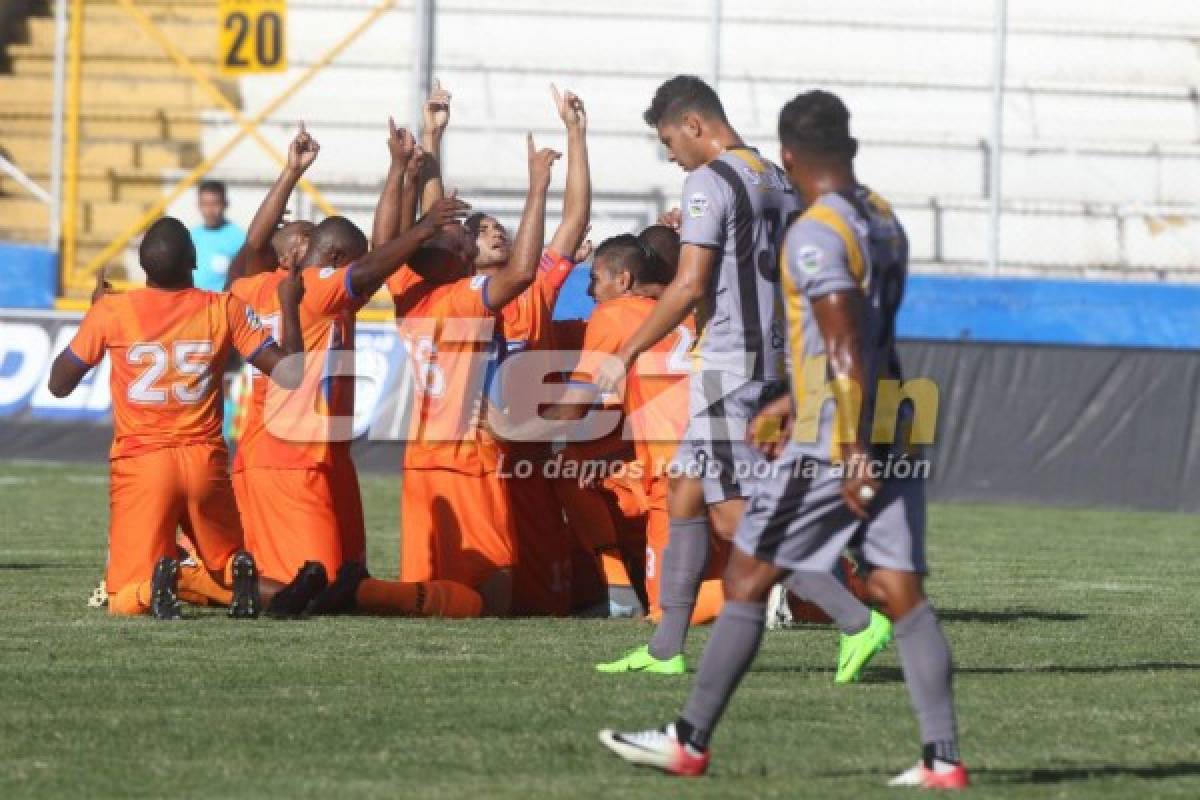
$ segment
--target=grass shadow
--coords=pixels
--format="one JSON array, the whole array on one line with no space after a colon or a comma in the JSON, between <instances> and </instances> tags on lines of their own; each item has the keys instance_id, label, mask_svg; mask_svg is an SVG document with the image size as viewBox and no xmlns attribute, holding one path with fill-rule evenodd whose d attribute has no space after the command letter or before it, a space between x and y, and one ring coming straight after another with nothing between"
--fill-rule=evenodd
<instances>
[{"instance_id":1,"label":"grass shadow","mask_svg":"<svg viewBox=\"0 0 1200 800\"><path fill-rule=\"evenodd\" d=\"M937 615L940 620L954 622L970 622L992 624L1025 621L1071 622L1088 619L1088 614L1060 611L1049 611L1033 609L1019 609L1000 611L961 609L937 609Z\"/></svg>"}]
</instances>

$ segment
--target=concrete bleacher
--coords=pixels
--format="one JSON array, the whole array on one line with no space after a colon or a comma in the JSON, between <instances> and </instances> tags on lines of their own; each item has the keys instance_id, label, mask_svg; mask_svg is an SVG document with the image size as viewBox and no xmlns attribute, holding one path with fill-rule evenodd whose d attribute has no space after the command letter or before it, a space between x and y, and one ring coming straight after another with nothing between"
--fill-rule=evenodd
<instances>
[{"instance_id":1,"label":"concrete bleacher","mask_svg":"<svg viewBox=\"0 0 1200 800\"><path fill-rule=\"evenodd\" d=\"M1005 272L1200 280L1200 57L1195 46L1200 20L1181 3L1157 0L1130 7L1074 0L1052 4L1012 0L1006 89L1002 260ZM841 93L851 106L861 146L860 177L896 202L912 232L919 269L978 271L985 263L991 96L991 4L928 0L858 0L833 5L805 0L724 3L720 88L732 119L748 140L774 157L776 111L795 92L820 85ZM448 0L438 4L436 72L456 96L445 156L448 180L485 205L492 192L517 188L524 182L523 133L532 129L540 142L561 146L563 137L548 100L548 79L578 90L589 103L594 180L597 192L678 198L682 174L668 162L639 116L658 82L677 71L706 73L709 67L709 2L678 3L665 10L627 1L587 7L566 0ZM408 109L410 16L405 10L393 12L281 108L266 133L282 146L296 120L303 118L326 148L313 176L318 184L377 183L387 159L379 132L387 112L403 120ZM373 5L365 0L296 0L291 9L291 72L241 81L240 91L247 108L261 107ZM263 173L258 148L246 143L222 167L230 173ZM210 151L231 135L233 125L214 114L204 129L204 147ZM619 214L596 225L598 236L615 232Z\"/></svg>"},{"instance_id":2,"label":"concrete bleacher","mask_svg":"<svg viewBox=\"0 0 1200 800\"><path fill-rule=\"evenodd\" d=\"M1010 0L1003 164L1002 269L1008 273L1200 281L1200 22L1192 3L1162 0L1125 4L1087 0ZM918 270L978 272L986 261L993 3L946 0L748 0L723 3L720 89L733 121L749 142L776 157L775 120L780 105L800 90L820 86L840 92L851 107L861 147L860 178L893 200L909 229ZM436 73L456 97L444 154L447 180L477 205L515 220L515 194L525 182L524 133L532 129L540 143L560 147L565 140L549 100L549 79L579 91L588 104L596 204L595 237L628 230L678 201L682 179L640 117L657 83L676 72L708 73L711 2L694 0L655 7L633 0L584 5L573 0L438 0ZM237 129L107 0L88 2L82 195L90 242L152 200L190 165L221 147ZM388 113L408 124L413 5L400 2L275 113L261 132L282 150L301 118L322 143L322 157L309 176L340 209L367 223L387 160L383 131ZM32 17L24 42L7 48L13 74L0 77L0 147L19 155L39 182L47 176L52 20ZM289 5L289 71L223 83L225 95L249 114L271 101L377 4L372 0L293 0ZM202 0L150 0L140 3L203 70L215 68L215 4ZM276 169L255 143L246 140L213 171L231 182L234 220L247 222ZM0 235L10 208L33 229L44 212L0 180ZM185 195L170 209L188 221L196 220L193 198ZM307 214L312 202L298 193L293 210Z\"/></svg>"},{"instance_id":3,"label":"concrete bleacher","mask_svg":"<svg viewBox=\"0 0 1200 800\"><path fill-rule=\"evenodd\" d=\"M92 259L109 241L138 219L147 207L163 195L166 177L200 162L201 113L212 104L191 79L181 75L157 45L111 0L87 0L84 15L78 226L80 267ZM0 74L0 151L38 184L48 188L51 178L52 84L55 25L51 13L53 3L31 5L23 19L17 19L4 46L7 70ZM138 5L203 69L213 72L215 55L215 5L201 0L141 0ZM49 214L47 206L33 199L9 178L0 178L0 239L39 242L45 241ZM221 82L220 89L238 103L236 83ZM111 265L118 277L126 257L122 253ZM84 287L74 286L66 288L80 294Z\"/></svg>"}]
</instances>

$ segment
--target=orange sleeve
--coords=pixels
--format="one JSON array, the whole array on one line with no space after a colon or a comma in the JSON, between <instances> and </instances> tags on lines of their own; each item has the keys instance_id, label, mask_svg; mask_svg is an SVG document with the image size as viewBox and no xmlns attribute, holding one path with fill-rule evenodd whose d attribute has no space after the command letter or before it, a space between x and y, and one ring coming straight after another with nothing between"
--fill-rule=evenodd
<instances>
[{"instance_id":1,"label":"orange sleeve","mask_svg":"<svg viewBox=\"0 0 1200 800\"><path fill-rule=\"evenodd\" d=\"M106 296L93 305L85 315L77 332L66 349L77 361L86 366L93 367L101 361L105 353L107 343L109 323L111 316L110 302Z\"/></svg>"},{"instance_id":2,"label":"orange sleeve","mask_svg":"<svg viewBox=\"0 0 1200 800\"><path fill-rule=\"evenodd\" d=\"M304 309L319 316L332 316L348 309L358 310L369 298L359 298L354 295L350 283L350 279L354 264L339 268L328 267L304 269L303 275L305 294L302 302Z\"/></svg>"},{"instance_id":3,"label":"orange sleeve","mask_svg":"<svg viewBox=\"0 0 1200 800\"><path fill-rule=\"evenodd\" d=\"M623 335L629 331L622 330L620 314L617 309L601 304L595 308L591 317L587 322L580 351L578 366L572 376L573 380L587 382L591 381L600 357L607 355L615 355L623 342Z\"/></svg>"},{"instance_id":4,"label":"orange sleeve","mask_svg":"<svg viewBox=\"0 0 1200 800\"><path fill-rule=\"evenodd\" d=\"M394 298L402 295L422 279L407 265L402 267L390 276L386 282L387 289Z\"/></svg>"},{"instance_id":5,"label":"orange sleeve","mask_svg":"<svg viewBox=\"0 0 1200 800\"><path fill-rule=\"evenodd\" d=\"M246 361L251 361L266 347L275 342L252 308L240 299L232 295L228 297L226 314L233 345Z\"/></svg>"},{"instance_id":6,"label":"orange sleeve","mask_svg":"<svg viewBox=\"0 0 1200 800\"><path fill-rule=\"evenodd\" d=\"M254 281L254 277L241 277L234 281L230 286L228 291L234 297L246 303L252 303L254 289L253 285Z\"/></svg>"},{"instance_id":7,"label":"orange sleeve","mask_svg":"<svg viewBox=\"0 0 1200 800\"><path fill-rule=\"evenodd\" d=\"M540 261L535 285L543 302L552 312L562 288L575 266L571 260L562 256L551 248L545 248Z\"/></svg>"},{"instance_id":8,"label":"orange sleeve","mask_svg":"<svg viewBox=\"0 0 1200 800\"><path fill-rule=\"evenodd\" d=\"M623 330L621 316L616 309L606 308L604 303L596 307L585 328L582 350L586 352L599 352L607 354L616 354L623 343L624 335L632 331Z\"/></svg>"}]
</instances>

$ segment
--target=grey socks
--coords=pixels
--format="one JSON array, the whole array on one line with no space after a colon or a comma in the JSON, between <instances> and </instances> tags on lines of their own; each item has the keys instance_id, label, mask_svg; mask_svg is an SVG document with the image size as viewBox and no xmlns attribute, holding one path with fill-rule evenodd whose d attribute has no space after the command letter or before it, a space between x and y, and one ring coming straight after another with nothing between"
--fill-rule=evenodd
<instances>
[{"instance_id":1,"label":"grey socks","mask_svg":"<svg viewBox=\"0 0 1200 800\"><path fill-rule=\"evenodd\" d=\"M677 727L681 739L699 748L706 748L711 734L733 694L759 649L765 625L765 604L726 600L703 655L695 683Z\"/></svg>"},{"instance_id":2,"label":"grey socks","mask_svg":"<svg viewBox=\"0 0 1200 800\"><path fill-rule=\"evenodd\" d=\"M683 651L698 590L709 560L710 550L710 537L707 517L701 517L670 521L670 534L668 544L664 551L661 568L660 593L661 620L649 644L649 652L654 658L662 660L669 659Z\"/></svg>"},{"instance_id":3,"label":"grey socks","mask_svg":"<svg viewBox=\"0 0 1200 800\"><path fill-rule=\"evenodd\" d=\"M952 686L952 666L950 650L933 610L927 602L923 602L894 624L894 632L902 664L904 677L912 705L918 719L922 742L942 760L957 761L957 739Z\"/></svg>"},{"instance_id":4,"label":"grey socks","mask_svg":"<svg viewBox=\"0 0 1200 800\"><path fill-rule=\"evenodd\" d=\"M866 629L870 623L870 610L849 591L831 572L793 572L785 582L785 586L796 595L813 603L825 611L843 634L852 635Z\"/></svg>"}]
</instances>

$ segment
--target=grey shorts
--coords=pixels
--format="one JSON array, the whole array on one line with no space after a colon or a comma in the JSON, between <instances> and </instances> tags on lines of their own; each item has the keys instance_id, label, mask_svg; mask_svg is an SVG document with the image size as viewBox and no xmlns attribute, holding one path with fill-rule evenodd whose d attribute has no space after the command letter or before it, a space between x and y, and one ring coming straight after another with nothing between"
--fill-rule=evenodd
<instances>
[{"instance_id":1,"label":"grey shorts","mask_svg":"<svg viewBox=\"0 0 1200 800\"><path fill-rule=\"evenodd\" d=\"M735 545L745 553L789 571L830 572L845 548L860 552L869 566L926 574L925 545L926 518L925 481L919 478L886 480L871 507L874 513L868 522L855 517L841 499L841 479L828 463L810 460L793 443L773 465L770 477L757 482L735 535Z\"/></svg>"},{"instance_id":2,"label":"grey shorts","mask_svg":"<svg viewBox=\"0 0 1200 800\"><path fill-rule=\"evenodd\" d=\"M761 474L764 458L757 450L746 443L745 436L748 424L759 408L767 388L765 383L719 371L696 372L690 377L689 398L689 423L678 448L671 469L672 474L699 478L702 482L705 501L709 506L732 499L751 496L756 474Z\"/></svg>"}]
</instances>

